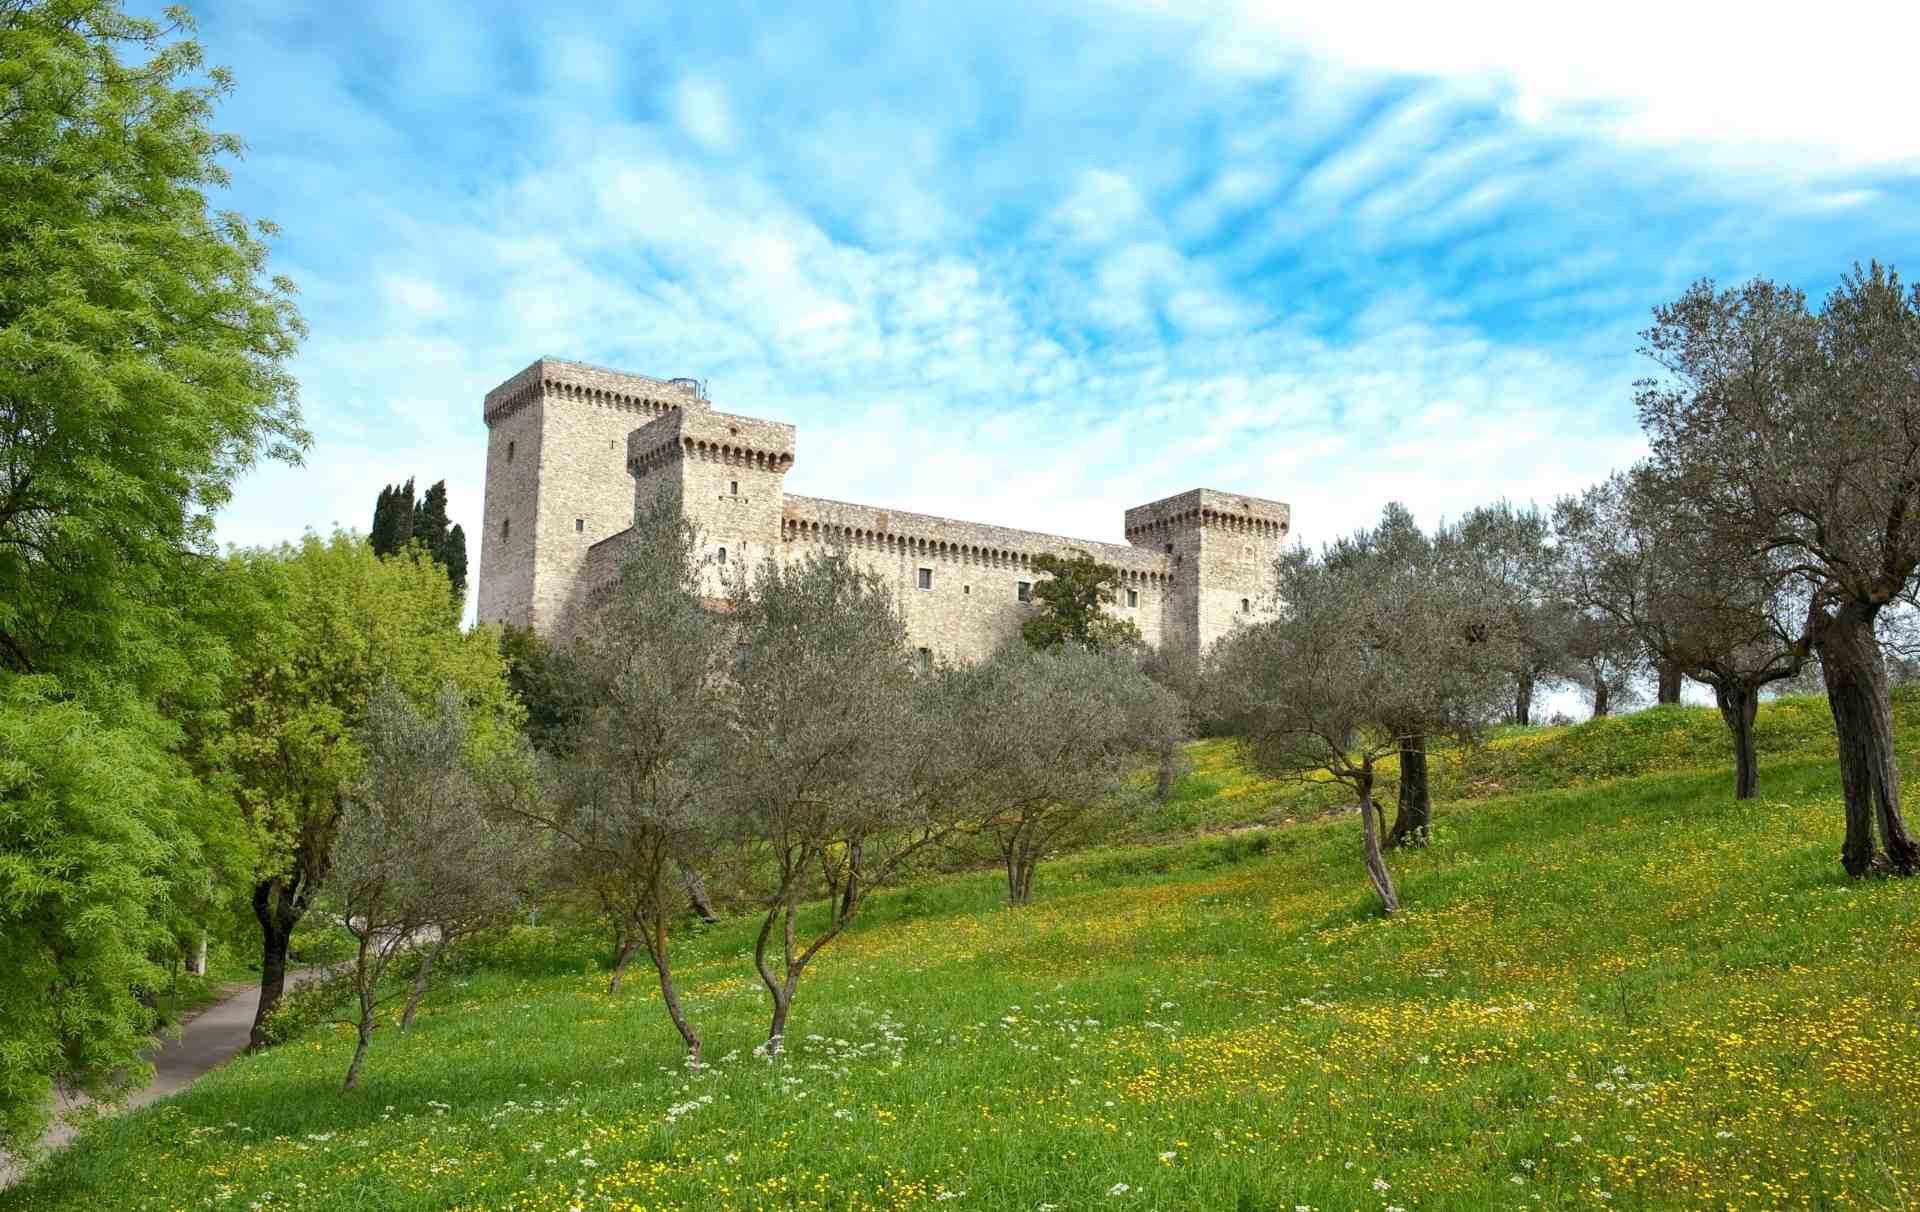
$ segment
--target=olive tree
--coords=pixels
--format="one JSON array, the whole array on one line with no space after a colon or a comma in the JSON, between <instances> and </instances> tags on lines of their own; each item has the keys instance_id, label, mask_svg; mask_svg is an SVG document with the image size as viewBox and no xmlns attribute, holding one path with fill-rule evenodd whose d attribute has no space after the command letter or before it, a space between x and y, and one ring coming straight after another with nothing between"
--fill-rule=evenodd
<instances>
[{"instance_id":1,"label":"olive tree","mask_svg":"<svg viewBox=\"0 0 1920 1212\"><path fill-rule=\"evenodd\" d=\"M361 728L366 771L345 793L325 883L329 898L356 944L353 971L357 1043L341 1092L355 1090L375 1031L379 1006L400 993L380 988L391 963L402 951L426 944L436 956L451 939L511 914L531 866L525 831L489 812L490 782L501 769L496 759L475 753L466 706L457 687L444 685L431 714L420 712L392 682L386 682L371 696ZM425 963L409 997L409 1015L424 987Z\"/></svg>"},{"instance_id":2,"label":"olive tree","mask_svg":"<svg viewBox=\"0 0 1920 1212\"><path fill-rule=\"evenodd\" d=\"M1535 693L1564 678L1568 663L1568 649L1573 613L1554 587L1550 520L1534 506L1521 507L1504 500L1468 511L1452 529L1456 561L1468 565L1487 593L1487 601L1499 609L1501 632L1512 639L1508 652L1508 673L1512 695L1507 717L1516 724L1530 724Z\"/></svg>"},{"instance_id":3,"label":"olive tree","mask_svg":"<svg viewBox=\"0 0 1920 1212\"><path fill-rule=\"evenodd\" d=\"M1069 644L1042 650L1011 644L973 669L953 671L968 791L981 807L976 829L993 840L1006 872L1009 904L1029 903L1035 870L1044 855L1100 822L1144 807L1149 800L1142 767L1176 746L1185 733L1184 708L1177 697L1145 675L1130 657Z\"/></svg>"},{"instance_id":4,"label":"olive tree","mask_svg":"<svg viewBox=\"0 0 1920 1212\"><path fill-rule=\"evenodd\" d=\"M829 552L786 563L767 561L734 588L728 604L737 650L727 689L725 818L762 876L758 895L762 920L753 948L754 966L773 1003L766 1052L780 1054L794 996L806 966L847 927L868 892L895 877L912 857L949 834L955 826L959 765L954 756L955 729L948 712L954 684L932 672L918 676L902 620L886 581L854 565L843 552ZM837 855L843 859L844 888L803 924L802 908L817 887L814 874Z\"/></svg>"},{"instance_id":5,"label":"olive tree","mask_svg":"<svg viewBox=\"0 0 1920 1212\"><path fill-rule=\"evenodd\" d=\"M1796 600L1778 559L1751 547L1716 548L1681 485L1663 482L1652 467L1643 465L1557 503L1554 512L1558 557L1565 591L1584 608L1633 634L1662 667L1674 668L1711 689L1734 742L1737 799L1757 794L1758 772L1754 725L1759 698L1766 688L1796 676L1806 662L1809 648L1804 601Z\"/></svg>"},{"instance_id":6,"label":"olive tree","mask_svg":"<svg viewBox=\"0 0 1920 1212\"><path fill-rule=\"evenodd\" d=\"M685 901L681 874L712 854L721 835L718 796L729 735L725 684L734 643L728 619L702 605L700 538L669 497L641 510L616 578L594 609L592 625L550 664L566 671L573 686L566 741L549 747L544 794L527 812L553 834L561 879L593 892L614 931L616 952L609 987L617 989L630 957L643 948L655 968L664 1005L694 1064L700 1061L702 1042L680 999L671 967L669 924Z\"/></svg>"},{"instance_id":7,"label":"olive tree","mask_svg":"<svg viewBox=\"0 0 1920 1212\"><path fill-rule=\"evenodd\" d=\"M1692 500L1705 545L1716 551L1776 555L1805 588L1807 636L1818 655L1836 728L1846 823L1842 865L1855 878L1878 869L1909 875L1920 870L1920 850L1902 818L1888 674L1875 624L1908 590L1920 565L1920 289L1908 290L1894 271L1877 263L1851 272L1814 313L1800 291L1759 278L1727 291L1703 279L1656 313L1643 345L1662 373L1640 383L1636 400L1658 473Z\"/></svg>"},{"instance_id":8,"label":"olive tree","mask_svg":"<svg viewBox=\"0 0 1920 1212\"><path fill-rule=\"evenodd\" d=\"M1425 558L1410 558L1404 511L1390 508L1382 526L1317 553L1296 547L1275 562L1276 618L1238 630L1218 645L1209 660L1208 681L1223 713L1240 727L1251 757L1264 769L1304 776L1326 775L1352 789L1362 820L1364 865L1389 914L1400 904L1384 860L1374 792L1382 759L1398 754L1409 734L1471 736L1487 716L1489 687L1500 686L1513 663L1490 616L1493 612L1472 578L1439 574Z\"/></svg>"}]
</instances>

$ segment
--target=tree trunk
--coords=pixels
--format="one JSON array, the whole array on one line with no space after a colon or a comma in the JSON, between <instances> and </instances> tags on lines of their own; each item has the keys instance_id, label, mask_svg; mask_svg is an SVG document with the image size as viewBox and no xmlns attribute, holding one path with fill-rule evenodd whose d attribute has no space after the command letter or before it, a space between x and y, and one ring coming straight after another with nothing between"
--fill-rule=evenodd
<instances>
[{"instance_id":1,"label":"tree trunk","mask_svg":"<svg viewBox=\"0 0 1920 1212\"><path fill-rule=\"evenodd\" d=\"M359 1078L370 1043L371 1035L371 1025L363 1021L360 1027L355 1051L342 1088L342 1094L349 1093L356 1089Z\"/></svg>"},{"instance_id":2,"label":"tree trunk","mask_svg":"<svg viewBox=\"0 0 1920 1212\"><path fill-rule=\"evenodd\" d=\"M1920 850L1907 830L1899 808L1899 778L1893 738L1891 702L1885 666L1873 626L1878 609L1850 601L1829 615L1816 609L1813 616L1814 645L1819 655L1836 730L1846 817L1842 862L1849 875L1858 878L1883 865L1897 874L1911 875L1920 869ZM1876 851L1874 832L1877 821L1885 847L1884 855Z\"/></svg>"},{"instance_id":3,"label":"tree trunk","mask_svg":"<svg viewBox=\"0 0 1920 1212\"><path fill-rule=\"evenodd\" d=\"M257 882L252 898L254 910L262 931L262 960L259 998L249 1037L248 1051L256 1051L266 1046L263 1024L284 995L291 935L304 907L281 879Z\"/></svg>"},{"instance_id":4,"label":"tree trunk","mask_svg":"<svg viewBox=\"0 0 1920 1212\"><path fill-rule=\"evenodd\" d=\"M1173 748L1169 746L1161 749L1155 794L1156 802L1166 803L1170 794L1173 775Z\"/></svg>"},{"instance_id":5,"label":"tree trunk","mask_svg":"<svg viewBox=\"0 0 1920 1212\"><path fill-rule=\"evenodd\" d=\"M1399 903L1381 851L1380 838L1375 819L1375 810L1372 798L1372 779L1370 772L1362 780L1357 789L1363 823L1364 860L1369 876L1382 899L1385 913L1391 914L1399 909Z\"/></svg>"},{"instance_id":6,"label":"tree trunk","mask_svg":"<svg viewBox=\"0 0 1920 1212\"><path fill-rule=\"evenodd\" d=\"M1425 736L1412 736L1402 739L1399 749L1400 780L1396 818L1386 841L1389 848L1427 839L1430 833L1431 805L1426 740Z\"/></svg>"},{"instance_id":7,"label":"tree trunk","mask_svg":"<svg viewBox=\"0 0 1920 1212\"><path fill-rule=\"evenodd\" d=\"M844 918L852 913L859 896L859 885L863 852L863 843L857 840L849 843L847 853L847 863L845 885L840 898L839 915Z\"/></svg>"},{"instance_id":8,"label":"tree trunk","mask_svg":"<svg viewBox=\"0 0 1920 1212\"><path fill-rule=\"evenodd\" d=\"M1008 902L1011 907L1025 906L1030 899L1033 871L1037 859L1026 825L1019 826L1004 850L1008 887Z\"/></svg>"},{"instance_id":9,"label":"tree trunk","mask_svg":"<svg viewBox=\"0 0 1920 1212\"><path fill-rule=\"evenodd\" d=\"M356 989L359 1012L356 1048L344 1081L341 1093L345 1094L355 1090L368 1051L375 1021L373 994L373 985L378 976L369 970L369 951L371 944L371 926L369 922L369 933L359 938L359 948L355 963Z\"/></svg>"},{"instance_id":10,"label":"tree trunk","mask_svg":"<svg viewBox=\"0 0 1920 1212\"><path fill-rule=\"evenodd\" d=\"M1591 718L1596 719L1606 718L1610 711L1611 690L1604 678L1596 677L1593 682L1593 701Z\"/></svg>"},{"instance_id":11,"label":"tree trunk","mask_svg":"<svg viewBox=\"0 0 1920 1212\"><path fill-rule=\"evenodd\" d=\"M656 921L649 935L648 950L657 972L664 1003L671 1019L683 1038L690 1062L697 1068L701 1061L702 1041L683 1011L671 973L668 954L665 921L663 917Z\"/></svg>"},{"instance_id":12,"label":"tree trunk","mask_svg":"<svg viewBox=\"0 0 1920 1212\"><path fill-rule=\"evenodd\" d=\"M201 930L197 942L187 961L187 970L192 974L205 977L207 971L208 937L206 930Z\"/></svg>"},{"instance_id":13,"label":"tree trunk","mask_svg":"<svg viewBox=\"0 0 1920 1212\"><path fill-rule=\"evenodd\" d=\"M1754 730L1759 695L1756 688L1739 683L1723 683L1714 687L1716 703L1731 733L1735 752L1736 772L1736 799L1752 799L1757 793L1758 772Z\"/></svg>"},{"instance_id":14,"label":"tree trunk","mask_svg":"<svg viewBox=\"0 0 1920 1212\"><path fill-rule=\"evenodd\" d=\"M1658 686L1657 691L1657 702L1662 705L1677 704L1681 701L1682 673L1679 665L1669 662L1660 662L1656 664Z\"/></svg>"},{"instance_id":15,"label":"tree trunk","mask_svg":"<svg viewBox=\"0 0 1920 1212\"><path fill-rule=\"evenodd\" d=\"M441 939L423 958L399 1025L399 1030L404 1033L412 1024L419 1004L428 987L431 969L438 958L451 942L450 938L443 934Z\"/></svg>"},{"instance_id":16,"label":"tree trunk","mask_svg":"<svg viewBox=\"0 0 1920 1212\"><path fill-rule=\"evenodd\" d=\"M1535 679L1532 671L1522 671L1517 676L1513 711L1514 723L1521 725L1530 725L1531 707L1534 693Z\"/></svg>"},{"instance_id":17,"label":"tree trunk","mask_svg":"<svg viewBox=\"0 0 1920 1212\"><path fill-rule=\"evenodd\" d=\"M770 994L774 1004L766 1050L769 1057L777 1057L783 1052L785 1035L791 1004L791 996L782 985L770 986Z\"/></svg>"},{"instance_id":18,"label":"tree trunk","mask_svg":"<svg viewBox=\"0 0 1920 1212\"><path fill-rule=\"evenodd\" d=\"M784 903L771 908L765 916L755 942L754 955L755 967L774 1005L768 1038L764 1046L769 1059L781 1055L791 1001L793 974L788 970L784 981L775 977L766 957L775 921L784 917L786 934L783 956L791 960L794 904L792 889L783 891ZM804 869L805 863L796 864L797 869Z\"/></svg>"},{"instance_id":19,"label":"tree trunk","mask_svg":"<svg viewBox=\"0 0 1920 1212\"><path fill-rule=\"evenodd\" d=\"M682 878L692 906L706 924L715 924L719 918L712 904L703 879L699 872L688 866L681 866Z\"/></svg>"},{"instance_id":20,"label":"tree trunk","mask_svg":"<svg viewBox=\"0 0 1920 1212\"><path fill-rule=\"evenodd\" d=\"M608 992L610 994L618 992L621 986L625 971L635 951L640 944L639 937L630 934L621 943L613 963Z\"/></svg>"}]
</instances>

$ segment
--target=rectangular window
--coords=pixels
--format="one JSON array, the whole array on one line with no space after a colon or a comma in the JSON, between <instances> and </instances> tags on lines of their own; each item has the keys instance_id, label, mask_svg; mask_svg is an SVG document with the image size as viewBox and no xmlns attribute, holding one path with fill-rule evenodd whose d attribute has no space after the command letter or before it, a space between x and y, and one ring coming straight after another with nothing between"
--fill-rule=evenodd
<instances>
[{"instance_id":1,"label":"rectangular window","mask_svg":"<svg viewBox=\"0 0 1920 1212\"><path fill-rule=\"evenodd\" d=\"M584 533L584 519L577 517L576 520L576 533Z\"/></svg>"},{"instance_id":2,"label":"rectangular window","mask_svg":"<svg viewBox=\"0 0 1920 1212\"><path fill-rule=\"evenodd\" d=\"M969 584L963 586L963 595L970 595L971 586Z\"/></svg>"},{"instance_id":3,"label":"rectangular window","mask_svg":"<svg viewBox=\"0 0 1920 1212\"><path fill-rule=\"evenodd\" d=\"M717 562L721 564L727 563L728 559L727 549L723 546L718 549Z\"/></svg>"},{"instance_id":4,"label":"rectangular window","mask_svg":"<svg viewBox=\"0 0 1920 1212\"><path fill-rule=\"evenodd\" d=\"M1241 613L1250 613L1251 607L1249 599L1242 598L1241 603Z\"/></svg>"},{"instance_id":5,"label":"rectangular window","mask_svg":"<svg viewBox=\"0 0 1920 1212\"><path fill-rule=\"evenodd\" d=\"M930 649L925 647L919 647L916 653L916 665L919 672L924 674L932 671L932 654Z\"/></svg>"},{"instance_id":6,"label":"rectangular window","mask_svg":"<svg viewBox=\"0 0 1920 1212\"><path fill-rule=\"evenodd\" d=\"M917 573L917 588L921 590L930 590L932 586L933 571L929 568L918 568Z\"/></svg>"},{"instance_id":7,"label":"rectangular window","mask_svg":"<svg viewBox=\"0 0 1920 1212\"><path fill-rule=\"evenodd\" d=\"M1131 608L1138 606L1138 592L1131 588L1127 590L1127 606Z\"/></svg>"},{"instance_id":8,"label":"rectangular window","mask_svg":"<svg viewBox=\"0 0 1920 1212\"><path fill-rule=\"evenodd\" d=\"M1031 583L1026 581L1021 581L1017 583L1017 600L1021 602L1031 602Z\"/></svg>"},{"instance_id":9,"label":"rectangular window","mask_svg":"<svg viewBox=\"0 0 1920 1212\"><path fill-rule=\"evenodd\" d=\"M730 495L738 495L739 486L739 482L737 481L730 481Z\"/></svg>"}]
</instances>

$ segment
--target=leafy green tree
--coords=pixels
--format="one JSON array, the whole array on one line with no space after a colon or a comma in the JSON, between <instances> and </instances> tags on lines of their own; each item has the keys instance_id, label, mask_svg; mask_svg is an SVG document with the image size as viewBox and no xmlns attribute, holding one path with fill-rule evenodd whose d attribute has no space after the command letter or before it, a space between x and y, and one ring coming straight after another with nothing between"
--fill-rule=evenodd
<instances>
[{"instance_id":1,"label":"leafy green tree","mask_svg":"<svg viewBox=\"0 0 1920 1212\"><path fill-rule=\"evenodd\" d=\"M1045 554L1032 560L1032 567L1047 577L1033 586L1032 597L1037 609L1021 630L1027 643L1036 648L1052 648L1071 642L1094 651L1116 651L1140 646L1142 642L1138 627L1130 620L1114 618L1105 607L1116 600L1121 581L1118 569L1082 553L1069 558Z\"/></svg>"},{"instance_id":2,"label":"leafy green tree","mask_svg":"<svg viewBox=\"0 0 1920 1212\"><path fill-rule=\"evenodd\" d=\"M266 274L268 226L209 209L208 193L227 184L222 160L241 151L238 139L209 129L213 107L232 85L224 71L206 69L183 12L167 27L127 16L113 0L28 3L0 2L0 1007L8 1026L0 1052L0 1147L18 1148L38 1137L52 1082L110 1099L145 1075L137 1055L155 1021L139 999L161 975L153 960L220 898L222 873L235 868L237 839L217 781L194 778L218 719L229 652L210 625L226 608L210 583L212 520L235 476L264 457L297 462L307 442L287 364L303 331L287 280Z\"/></svg>"},{"instance_id":3,"label":"leafy green tree","mask_svg":"<svg viewBox=\"0 0 1920 1212\"><path fill-rule=\"evenodd\" d=\"M326 541L310 534L300 544L234 554L231 570L254 584L265 607L255 625L233 639L240 656L220 758L236 783L239 803L260 855L251 894L262 937L262 993L253 1042L261 1043L260 1026L284 989L289 939L327 877L344 795L361 774L365 758L360 731L369 699L382 677L423 707L446 681L464 697L473 745L499 745L519 727L520 708L509 686L498 640L485 628L461 634L444 572L416 547L383 559L358 535L338 532Z\"/></svg>"},{"instance_id":4,"label":"leafy green tree","mask_svg":"<svg viewBox=\"0 0 1920 1212\"><path fill-rule=\"evenodd\" d=\"M239 140L207 129L213 105L232 85L218 68L200 84L201 49L104 1L0 5L0 408L0 665L43 672L79 657L117 658L142 599L167 598L167 573L189 555L209 549L212 519L236 474L263 456L297 462L306 441L287 364L302 331L288 280L264 275L268 225L249 226L237 214L210 214L204 192L228 181L220 159L240 152Z\"/></svg>"}]
</instances>

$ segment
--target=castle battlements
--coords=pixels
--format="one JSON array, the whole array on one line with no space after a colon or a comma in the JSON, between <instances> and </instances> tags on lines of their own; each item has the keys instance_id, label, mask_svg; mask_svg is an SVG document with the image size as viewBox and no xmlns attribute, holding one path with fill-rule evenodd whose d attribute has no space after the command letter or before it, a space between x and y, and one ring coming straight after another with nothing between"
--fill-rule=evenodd
<instances>
[{"instance_id":1,"label":"castle battlements","mask_svg":"<svg viewBox=\"0 0 1920 1212\"><path fill-rule=\"evenodd\" d=\"M1036 557L1087 554L1120 570L1122 587L1113 613L1136 623L1146 641L1197 654L1240 621L1259 615L1271 567L1290 529L1290 507L1278 501L1199 488L1125 511L1125 544L1093 541L785 492L784 476L796 460L796 429L791 424L717 411L695 379L658 379L547 356L488 392L482 407L490 438L479 576L479 618L556 635L590 624L591 601L617 570L638 505L669 492L703 534L714 598L743 569L768 559L782 562L832 545L893 585L911 640L928 656L977 660L1016 633L1031 610Z\"/></svg>"}]
</instances>

